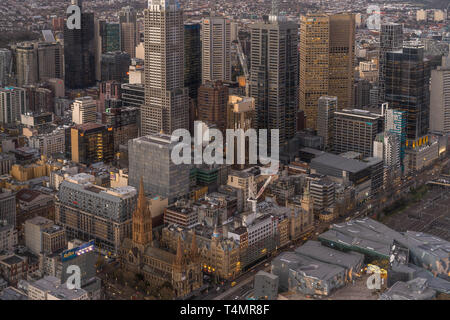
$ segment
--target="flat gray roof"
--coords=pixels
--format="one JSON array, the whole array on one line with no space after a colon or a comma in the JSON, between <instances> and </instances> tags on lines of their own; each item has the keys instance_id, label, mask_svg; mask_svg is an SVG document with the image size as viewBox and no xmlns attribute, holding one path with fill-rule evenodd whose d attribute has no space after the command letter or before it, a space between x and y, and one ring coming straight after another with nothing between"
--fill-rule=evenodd
<instances>
[{"instance_id":1,"label":"flat gray roof","mask_svg":"<svg viewBox=\"0 0 450 320\"><path fill-rule=\"evenodd\" d=\"M367 163L353 159L348 159L344 157L337 155L329 153L325 153L316 157L311 160L311 164L315 164L324 165L330 167L337 168L343 171L347 171L353 173L361 171L369 167Z\"/></svg>"},{"instance_id":2,"label":"flat gray roof","mask_svg":"<svg viewBox=\"0 0 450 320\"><path fill-rule=\"evenodd\" d=\"M301 246L296 249L295 252L307 257L315 259L319 261L336 265L343 267L349 270L361 264L364 259L364 255L354 252L350 252L348 253L332 249L328 247L324 246L319 242L310 240Z\"/></svg>"},{"instance_id":3,"label":"flat gray roof","mask_svg":"<svg viewBox=\"0 0 450 320\"><path fill-rule=\"evenodd\" d=\"M304 256L295 252L284 252L273 261L276 263L286 263L289 265L289 269L296 271L303 274L308 277L313 277L325 281L329 280L333 278L340 273L345 273L345 269L339 266L322 262L321 261Z\"/></svg>"}]
</instances>

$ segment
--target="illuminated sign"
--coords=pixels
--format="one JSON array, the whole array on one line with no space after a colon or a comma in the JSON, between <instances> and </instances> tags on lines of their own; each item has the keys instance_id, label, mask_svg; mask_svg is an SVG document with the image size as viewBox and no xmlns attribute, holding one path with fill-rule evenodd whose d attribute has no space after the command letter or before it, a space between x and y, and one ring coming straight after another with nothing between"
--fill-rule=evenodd
<instances>
[{"instance_id":1,"label":"illuminated sign","mask_svg":"<svg viewBox=\"0 0 450 320\"><path fill-rule=\"evenodd\" d=\"M86 243L78 247L63 251L61 259L63 263L64 262L70 260L88 252L89 252L93 251L95 247L95 243L93 239L92 241Z\"/></svg>"}]
</instances>

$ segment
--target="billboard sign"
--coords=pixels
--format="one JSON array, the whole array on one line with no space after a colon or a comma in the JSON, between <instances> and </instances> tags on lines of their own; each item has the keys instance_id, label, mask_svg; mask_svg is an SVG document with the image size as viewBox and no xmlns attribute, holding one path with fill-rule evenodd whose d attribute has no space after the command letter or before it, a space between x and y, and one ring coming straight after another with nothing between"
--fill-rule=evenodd
<instances>
[{"instance_id":1,"label":"billboard sign","mask_svg":"<svg viewBox=\"0 0 450 320\"><path fill-rule=\"evenodd\" d=\"M92 240L91 241L83 244L81 246L66 250L62 252L61 261L64 262L72 259L85 253L93 251L95 247L95 242L96 241Z\"/></svg>"}]
</instances>

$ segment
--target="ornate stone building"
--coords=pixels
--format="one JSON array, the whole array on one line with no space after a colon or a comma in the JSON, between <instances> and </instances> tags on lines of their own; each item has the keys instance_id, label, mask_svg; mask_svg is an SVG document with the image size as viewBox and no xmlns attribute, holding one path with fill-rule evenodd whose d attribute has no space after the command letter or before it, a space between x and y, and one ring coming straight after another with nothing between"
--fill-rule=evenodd
<instances>
[{"instance_id":1,"label":"ornate stone building","mask_svg":"<svg viewBox=\"0 0 450 320\"><path fill-rule=\"evenodd\" d=\"M173 249L177 246L180 238L185 240L181 242L184 244L185 251L189 251L189 246L192 248L198 248L197 252L203 272L211 275L219 279L233 280L241 273L240 262L239 245L233 239L227 238L225 225L222 228L220 233L216 227L213 232L211 228L199 225L193 228L188 229L170 225L163 229L161 243L168 248Z\"/></svg>"},{"instance_id":2,"label":"ornate stone building","mask_svg":"<svg viewBox=\"0 0 450 320\"><path fill-rule=\"evenodd\" d=\"M142 274L147 281L152 285L158 287L167 282L171 283L175 296L180 297L186 296L202 286L203 277L199 257L199 252L196 242L193 240L191 247L187 248L183 245L180 236L177 240L176 250L164 249L160 247L157 241L153 239L152 220L147 200L144 193L143 182L141 179L137 206L132 218L132 239L125 239L120 250L120 261L122 269L124 270Z\"/></svg>"}]
</instances>

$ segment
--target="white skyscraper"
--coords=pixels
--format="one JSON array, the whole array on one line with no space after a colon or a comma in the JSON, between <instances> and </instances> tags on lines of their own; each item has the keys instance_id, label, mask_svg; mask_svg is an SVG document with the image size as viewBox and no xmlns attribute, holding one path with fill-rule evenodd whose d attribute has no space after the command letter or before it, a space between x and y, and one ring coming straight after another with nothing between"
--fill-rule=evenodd
<instances>
[{"instance_id":1,"label":"white skyscraper","mask_svg":"<svg viewBox=\"0 0 450 320\"><path fill-rule=\"evenodd\" d=\"M176 0L149 0L148 9L144 10L145 28L145 103L141 109L141 131L142 135L162 132L170 135L174 130L182 128L189 129L189 112L188 89L184 87L184 34L183 11Z\"/></svg>"}]
</instances>

